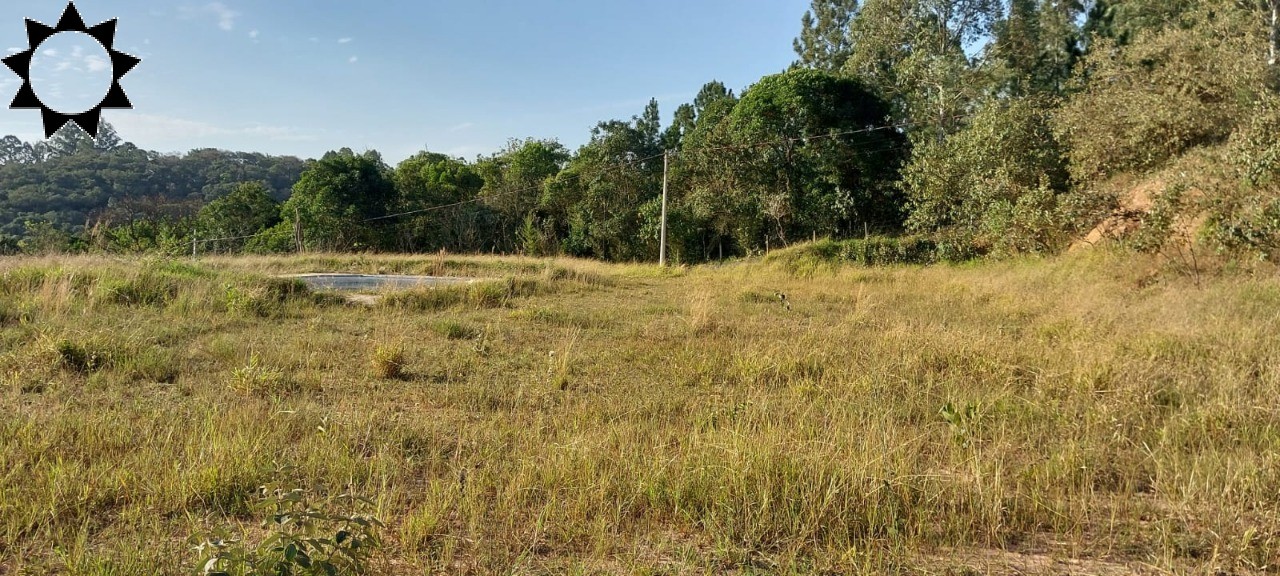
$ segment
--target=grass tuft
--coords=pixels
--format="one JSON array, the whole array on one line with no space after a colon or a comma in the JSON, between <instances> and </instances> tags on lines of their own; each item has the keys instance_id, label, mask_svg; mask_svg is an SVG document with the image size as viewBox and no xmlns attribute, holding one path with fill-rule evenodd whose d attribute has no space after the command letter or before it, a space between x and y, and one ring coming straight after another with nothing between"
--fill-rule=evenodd
<instances>
[{"instance_id":1,"label":"grass tuft","mask_svg":"<svg viewBox=\"0 0 1280 576\"><path fill-rule=\"evenodd\" d=\"M406 375L405 369L407 365L406 354L403 345L397 344L378 344L373 347L370 357L372 373L375 378L386 380L403 379Z\"/></svg>"}]
</instances>

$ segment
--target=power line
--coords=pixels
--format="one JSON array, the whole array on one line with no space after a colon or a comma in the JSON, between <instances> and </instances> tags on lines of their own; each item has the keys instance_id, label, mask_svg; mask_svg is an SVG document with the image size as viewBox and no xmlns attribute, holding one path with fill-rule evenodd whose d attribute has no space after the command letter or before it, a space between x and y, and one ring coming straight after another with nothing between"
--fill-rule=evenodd
<instances>
[{"instance_id":1,"label":"power line","mask_svg":"<svg viewBox=\"0 0 1280 576\"><path fill-rule=\"evenodd\" d=\"M264 235L268 233L266 230L255 234L245 236L209 239L198 239L196 241L202 244L223 241L232 241L249 239Z\"/></svg>"}]
</instances>

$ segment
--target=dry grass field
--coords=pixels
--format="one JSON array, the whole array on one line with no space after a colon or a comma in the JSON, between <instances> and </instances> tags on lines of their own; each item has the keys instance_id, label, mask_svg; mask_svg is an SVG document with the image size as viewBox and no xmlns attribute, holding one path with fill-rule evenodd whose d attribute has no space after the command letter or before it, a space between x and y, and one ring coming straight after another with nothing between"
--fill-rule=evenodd
<instances>
[{"instance_id":1,"label":"dry grass field","mask_svg":"<svg viewBox=\"0 0 1280 576\"><path fill-rule=\"evenodd\" d=\"M181 260L87 258L6 259L0 265L0 574L197 574L204 564L194 545L219 536L252 548L282 529L265 486L299 490L316 514L381 520L368 529L366 571L372 574L1262 574L1280 571L1280 277L1237 273L1197 283L1175 275L1149 276L1153 264L1141 257L1097 251L1060 258L921 268L835 268L782 255L763 261L687 269L503 258L334 256ZM318 271L465 275L494 279L465 287L386 294L371 304L308 291L272 275Z\"/></svg>"}]
</instances>

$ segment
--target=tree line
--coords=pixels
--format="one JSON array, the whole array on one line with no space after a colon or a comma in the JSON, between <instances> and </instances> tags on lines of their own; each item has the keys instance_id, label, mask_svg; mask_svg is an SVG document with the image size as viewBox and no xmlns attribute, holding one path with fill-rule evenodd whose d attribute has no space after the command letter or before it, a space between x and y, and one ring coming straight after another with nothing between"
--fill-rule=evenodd
<instances>
[{"instance_id":1,"label":"tree line","mask_svg":"<svg viewBox=\"0 0 1280 576\"><path fill-rule=\"evenodd\" d=\"M126 144L79 142L69 154L61 135L42 148L6 139L0 154L0 226L13 235L20 220L27 244L183 251L193 238L206 251L436 251L559 254L623 261L657 259L664 164L671 191L668 224L673 258L689 263L754 254L814 237L919 236L961 253L1055 252L1117 210L1121 203L1114 181L1156 173L1197 152L1206 155L1210 168L1169 185L1144 223L1146 247L1159 247L1174 230L1172 213L1203 215L1200 238L1225 251L1274 259L1280 256L1280 149L1273 138L1280 123L1278 55L1280 48L1280 0L814 0L793 43L798 59L789 70L763 78L738 95L720 82L709 82L664 125L656 101L630 119L599 122L585 145L571 151L555 140L511 140L503 150L471 160L425 151L391 167L375 152L335 151L311 162L201 150L177 159L144 152ZM186 210L146 215L124 207L140 197L191 201ZM57 208L40 214L39 199Z\"/></svg>"}]
</instances>

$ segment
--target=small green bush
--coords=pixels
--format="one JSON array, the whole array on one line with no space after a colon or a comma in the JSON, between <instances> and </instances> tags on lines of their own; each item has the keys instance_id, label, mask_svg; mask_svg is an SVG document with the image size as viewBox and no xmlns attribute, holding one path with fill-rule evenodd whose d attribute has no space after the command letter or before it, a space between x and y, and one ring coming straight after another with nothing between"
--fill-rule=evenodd
<instances>
[{"instance_id":1,"label":"small green bush","mask_svg":"<svg viewBox=\"0 0 1280 576\"><path fill-rule=\"evenodd\" d=\"M0 278L0 291L7 295L13 295L28 294L35 291L38 287L42 285L47 277L57 273L47 268L29 266L25 266L6 271Z\"/></svg>"},{"instance_id":2,"label":"small green bush","mask_svg":"<svg viewBox=\"0 0 1280 576\"><path fill-rule=\"evenodd\" d=\"M900 238L894 237L876 237L852 240L841 243L839 255L842 260L865 266L899 265L903 264L916 265L932 264L937 261L937 245L932 240L922 237L913 236Z\"/></svg>"},{"instance_id":3,"label":"small green bush","mask_svg":"<svg viewBox=\"0 0 1280 576\"><path fill-rule=\"evenodd\" d=\"M1238 186L1221 186L1201 202L1207 214L1204 231L1205 237L1223 251L1240 255L1249 255L1280 264L1280 143L1275 139L1280 130L1280 98L1269 97L1263 99L1255 106L1250 125L1236 134L1229 147L1229 154Z\"/></svg>"},{"instance_id":4,"label":"small green bush","mask_svg":"<svg viewBox=\"0 0 1280 576\"><path fill-rule=\"evenodd\" d=\"M248 576L269 575L324 576L348 575L355 576L372 573L370 563L381 546L380 531L386 526L365 511L374 507L373 502L349 492L330 497L319 496L313 491L277 483L260 487L256 506L266 517L262 524L266 536L253 545L222 530L210 535L191 537L190 542L197 554L197 573L206 576Z\"/></svg>"},{"instance_id":5,"label":"small green bush","mask_svg":"<svg viewBox=\"0 0 1280 576\"><path fill-rule=\"evenodd\" d=\"M257 278L235 284L224 285L224 303L229 311L259 317L274 317L284 312L285 306L291 302L305 302L318 305L331 305L342 302L341 298L335 298L331 295L315 293L302 281L294 279L272 278Z\"/></svg>"},{"instance_id":6,"label":"small green bush","mask_svg":"<svg viewBox=\"0 0 1280 576\"><path fill-rule=\"evenodd\" d=\"M127 358L121 359L118 363L117 369L126 371L132 380L168 384L176 383L181 371L173 353L157 347L152 347L132 354Z\"/></svg>"},{"instance_id":7,"label":"small green bush","mask_svg":"<svg viewBox=\"0 0 1280 576\"><path fill-rule=\"evenodd\" d=\"M928 265L945 262L958 263L981 257L984 251L964 240L943 236L915 236L898 237L888 236L873 236L866 238L841 241L826 240L771 254L765 261L779 263L793 274L809 273L822 266L835 266L848 263L861 266Z\"/></svg>"}]
</instances>

